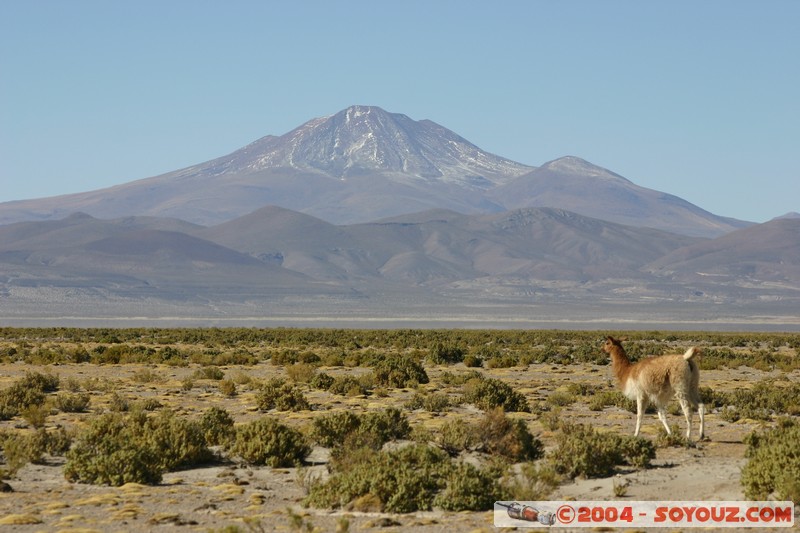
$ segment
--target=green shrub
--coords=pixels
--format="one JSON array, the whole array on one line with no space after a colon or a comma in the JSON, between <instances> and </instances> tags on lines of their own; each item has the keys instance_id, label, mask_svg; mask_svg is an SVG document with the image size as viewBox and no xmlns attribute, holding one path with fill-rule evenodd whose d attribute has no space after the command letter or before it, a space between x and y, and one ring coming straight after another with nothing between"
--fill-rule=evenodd
<instances>
[{"instance_id":1,"label":"green shrub","mask_svg":"<svg viewBox=\"0 0 800 533\"><path fill-rule=\"evenodd\" d=\"M214 406L207 409L203 414L200 420L200 426L203 432L206 443L211 446L218 445L223 445L229 443L235 435L234 421L228 411L219 407Z\"/></svg>"},{"instance_id":2,"label":"green shrub","mask_svg":"<svg viewBox=\"0 0 800 533\"><path fill-rule=\"evenodd\" d=\"M511 354L505 354L503 355L497 355L486 360L485 364L486 368L492 369L495 368L509 368L518 365L518 358Z\"/></svg>"},{"instance_id":3,"label":"green shrub","mask_svg":"<svg viewBox=\"0 0 800 533\"><path fill-rule=\"evenodd\" d=\"M130 408L130 404L129 400L121 395L117 392L113 392L110 397L109 404L109 410L113 412L127 412Z\"/></svg>"},{"instance_id":4,"label":"green shrub","mask_svg":"<svg viewBox=\"0 0 800 533\"><path fill-rule=\"evenodd\" d=\"M385 358L376 364L374 368L375 382L383 386L403 388L408 387L413 387L419 384L424 384L429 382L429 378L423 367L418 363L407 357L398 356L392 355Z\"/></svg>"},{"instance_id":5,"label":"green shrub","mask_svg":"<svg viewBox=\"0 0 800 533\"><path fill-rule=\"evenodd\" d=\"M504 410L510 412L530 412L530 407L524 396L520 393L514 390L507 384L497 379L491 378L473 378L464 384L464 397L466 402L471 403L482 410L487 411L495 407L503 407Z\"/></svg>"},{"instance_id":6,"label":"green shrub","mask_svg":"<svg viewBox=\"0 0 800 533\"><path fill-rule=\"evenodd\" d=\"M436 365L451 364L461 362L464 358L466 350L460 347L452 345L447 345L440 342L432 346L429 351L428 359L431 363Z\"/></svg>"},{"instance_id":7,"label":"green shrub","mask_svg":"<svg viewBox=\"0 0 800 533\"><path fill-rule=\"evenodd\" d=\"M741 483L746 497L751 500L767 500L774 496L781 500L800 501L800 450L800 424L790 419L781 419L777 427L760 432L753 432L744 439L748 447L745 454L749 460L742 470Z\"/></svg>"},{"instance_id":8,"label":"green shrub","mask_svg":"<svg viewBox=\"0 0 800 533\"><path fill-rule=\"evenodd\" d=\"M48 431L42 428L32 432L23 432L0 433L0 449L2 449L5 462L5 475L12 476L22 467L29 463L38 464L44 464L43 455L47 453L53 456L63 455L69 448L71 440L63 427L59 427L54 430Z\"/></svg>"},{"instance_id":9,"label":"green shrub","mask_svg":"<svg viewBox=\"0 0 800 533\"><path fill-rule=\"evenodd\" d=\"M615 466L627 463L641 468L646 467L655 456L655 448L651 442L640 437L623 436L613 433L599 433L590 426L581 424L562 424L562 431L558 436L555 448L547 457L556 472L571 479L580 476L590 478L612 476Z\"/></svg>"},{"instance_id":10,"label":"green shrub","mask_svg":"<svg viewBox=\"0 0 800 533\"><path fill-rule=\"evenodd\" d=\"M457 386L463 385L469 381L475 379L483 379L483 374L476 370L471 370L466 372L455 374L448 371L443 372L440 378L441 382L446 385Z\"/></svg>"},{"instance_id":11,"label":"green shrub","mask_svg":"<svg viewBox=\"0 0 800 533\"><path fill-rule=\"evenodd\" d=\"M34 434L26 434L15 432L15 433L0 435L0 448L2 448L5 465L5 475L12 478L17 472L21 468L29 463L41 464L45 450L40 439L36 439Z\"/></svg>"},{"instance_id":12,"label":"green shrub","mask_svg":"<svg viewBox=\"0 0 800 533\"><path fill-rule=\"evenodd\" d=\"M40 407L45 403L46 393L53 392L58 389L59 379L57 375L34 372L26 372L25 376L15 381L8 387L0 391L0 420L9 419L32 407Z\"/></svg>"},{"instance_id":13,"label":"green shrub","mask_svg":"<svg viewBox=\"0 0 800 533\"><path fill-rule=\"evenodd\" d=\"M153 484L161 481L163 471L156 451L148 446L141 446L134 438L128 426L128 418L116 413L102 415L93 419L88 429L79 435L73 447L66 453L67 461L64 467L64 474L66 479L73 482L119 486L129 482Z\"/></svg>"},{"instance_id":14,"label":"green shrub","mask_svg":"<svg viewBox=\"0 0 800 533\"><path fill-rule=\"evenodd\" d=\"M410 410L423 409L432 412L439 412L446 411L450 408L451 404L450 400L446 394L440 393L425 393L415 392L414 396L405 403L405 407Z\"/></svg>"},{"instance_id":15,"label":"green shrub","mask_svg":"<svg viewBox=\"0 0 800 533\"><path fill-rule=\"evenodd\" d=\"M355 432L359 428L361 421L359 416L349 411L339 411L318 416L313 419L311 431L311 438L320 445L329 448L343 444L347 435Z\"/></svg>"},{"instance_id":16,"label":"green shrub","mask_svg":"<svg viewBox=\"0 0 800 533\"><path fill-rule=\"evenodd\" d=\"M564 407L570 405L576 401L575 395L570 392L562 390L556 390L549 395L546 400L547 403L556 406Z\"/></svg>"},{"instance_id":17,"label":"green shrub","mask_svg":"<svg viewBox=\"0 0 800 533\"><path fill-rule=\"evenodd\" d=\"M463 362L465 366L470 368L481 367L484 361L477 355L473 354L469 354L464 357Z\"/></svg>"},{"instance_id":18,"label":"green shrub","mask_svg":"<svg viewBox=\"0 0 800 533\"><path fill-rule=\"evenodd\" d=\"M55 404L60 411L70 413L78 413L85 412L88 408L90 404L90 395L87 393L60 393L56 395Z\"/></svg>"},{"instance_id":19,"label":"green shrub","mask_svg":"<svg viewBox=\"0 0 800 533\"><path fill-rule=\"evenodd\" d=\"M377 436L381 441L386 442L397 439L402 439L408 437L412 431L406 415L401 410L394 408L387 408L377 411L369 412L361 416L361 420L359 431L363 433L368 433Z\"/></svg>"},{"instance_id":20,"label":"green shrub","mask_svg":"<svg viewBox=\"0 0 800 533\"><path fill-rule=\"evenodd\" d=\"M243 425L236 428L235 438L229 451L251 465L267 465L273 467L289 467L299 465L312 450L301 433L294 429L282 424L270 417L264 417Z\"/></svg>"},{"instance_id":21,"label":"green shrub","mask_svg":"<svg viewBox=\"0 0 800 533\"><path fill-rule=\"evenodd\" d=\"M130 482L147 483L158 483L164 471L169 471L186 466L205 463L212 459L213 455L207 447L202 429L199 424L176 416L173 412L164 410L158 416L149 416L143 411L127 415L108 413L93 419L89 427L79 435L74 446L68 452L64 472L66 479L85 483L119 485Z\"/></svg>"},{"instance_id":22,"label":"green shrub","mask_svg":"<svg viewBox=\"0 0 800 533\"><path fill-rule=\"evenodd\" d=\"M298 362L285 368L287 373L287 374L290 379L295 382L310 383L313 379L317 371L316 367L309 363Z\"/></svg>"},{"instance_id":23,"label":"green shrub","mask_svg":"<svg viewBox=\"0 0 800 533\"><path fill-rule=\"evenodd\" d=\"M331 393L345 396L358 396L365 395L369 392L369 388L362 383L358 378L350 375L342 375L333 379L327 390Z\"/></svg>"},{"instance_id":24,"label":"green shrub","mask_svg":"<svg viewBox=\"0 0 800 533\"><path fill-rule=\"evenodd\" d=\"M294 411L309 410L310 406L302 391L293 384L286 381L280 378L272 378L266 382L256 396L256 401L258 409L262 411L273 409L280 411Z\"/></svg>"},{"instance_id":25,"label":"green shrub","mask_svg":"<svg viewBox=\"0 0 800 533\"><path fill-rule=\"evenodd\" d=\"M310 384L313 388L323 390L329 390L334 382L334 378L326 373L321 372L314 375L310 382Z\"/></svg>"},{"instance_id":26,"label":"green shrub","mask_svg":"<svg viewBox=\"0 0 800 533\"><path fill-rule=\"evenodd\" d=\"M389 451L374 452L363 460L353 465L345 471L335 471L326 482L313 485L303 503L316 507L339 508L358 498L371 495L379 502L384 512L413 512L421 510L429 510L437 493L446 486L446 476L450 469L450 460L444 452L428 446L416 444Z\"/></svg>"},{"instance_id":27,"label":"green shrub","mask_svg":"<svg viewBox=\"0 0 800 533\"><path fill-rule=\"evenodd\" d=\"M131 415L132 422L132 428L139 443L144 446L150 447L155 451L159 458L160 465L163 471L170 471L189 466L206 463L213 459L213 455L208 448L205 437L205 433L199 422L176 416L174 412L164 409L154 416L149 416L142 412Z\"/></svg>"},{"instance_id":28,"label":"green shrub","mask_svg":"<svg viewBox=\"0 0 800 533\"><path fill-rule=\"evenodd\" d=\"M480 469L471 464L463 462L458 462L450 468L448 473L444 478L445 488L437 494L433 501L433 505L446 511L480 511L492 509L500 489L496 475L492 472L488 472Z\"/></svg>"},{"instance_id":29,"label":"green shrub","mask_svg":"<svg viewBox=\"0 0 800 533\"><path fill-rule=\"evenodd\" d=\"M671 447L681 447L686 448L697 446L685 436L685 434L677 425L673 424L671 427L671 433L668 434L664 428L663 425L658 428L658 435L655 440L655 445L660 448Z\"/></svg>"},{"instance_id":30,"label":"green shrub","mask_svg":"<svg viewBox=\"0 0 800 533\"><path fill-rule=\"evenodd\" d=\"M560 478L550 463L534 462L526 462L521 465L518 473L514 473L503 480L502 484L509 498L514 498L520 501L546 501L559 484Z\"/></svg>"},{"instance_id":31,"label":"green shrub","mask_svg":"<svg viewBox=\"0 0 800 533\"><path fill-rule=\"evenodd\" d=\"M316 507L337 508L345 506L352 502L368 500L375 503L381 511L400 513L429 510L434 506L453 511L491 509L499 488L496 474L463 462L453 463L445 453L435 448L420 443L386 451L373 451L362 456L359 461L348 464L346 469L334 471L328 480L312 486L303 504Z\"/></svg>"},{"instance_id":32,"label":"green shrub","mask_svg":"<svg viewBox=\"0 0 800 533\"><path fill-rule=\"evenodd\" d=\"M722 396L720 403L735 407L738 417L760 420L770 420L771 416L784 414L793 415L800 414L800 383L791 383L787 385L779 385L773 380L769 379L755 383L751 389L738 389L731 393Z\"/></svg>"},{"instance_id":33,"label":"green shrub","mask_svg":"<svg viewBox=\"0 0 800 533\"><path fill-rule=\"evenodd\" d=\"M436 437L435 441L445 452L454 457L463 451L469 450L475 447L479 444L480 440L474 425L467 422L461 418L457 418L443 423L440 431Z\"/></svg>"},{"instance_id":34,"label":"green shrub","mask_svg":"<svg viewBox=\"0 0 800 533\"><path fill-rule=\"evenodd\" d=\"M608 406L615 406L628 411L632 413L636 413L636 402L624 396L620 391L615 390L611 391L607 390L606 391L602 391L592 396L589 402L589 408L593 411L601 411Z\"/></svg>"},{"instance_id":35,"label":"green shrub","mask_svg":"<svg viewBox=\"0 0 800 533\"><path fill-rule=\"evenodd\" d=\"M224 371L216 366L203 366L194 371L191 377L194 379L204 379L218 381L224 379Z\"/></svg>"},{"instance_id":36,"label":"green shrub","mask_svg":"<svg viewBox=\"0 0 800 533\"><path fill-rule=\"evenodd\" d=\"M144 368L133 373L132 380L139 383L157 383L163 381L163 376L149 368Z\"/></svg>"}]
</instances>

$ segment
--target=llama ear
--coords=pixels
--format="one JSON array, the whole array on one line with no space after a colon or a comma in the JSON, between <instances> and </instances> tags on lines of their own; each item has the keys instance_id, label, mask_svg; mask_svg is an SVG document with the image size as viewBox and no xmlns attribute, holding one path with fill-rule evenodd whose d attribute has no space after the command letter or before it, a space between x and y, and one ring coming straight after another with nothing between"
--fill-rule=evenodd
<instances>
[{"instance_id":1,"label":"llama ear","mask_svg":"<svg viewBox=\"0 0 800 533\"><path fill-rule=\"evenodd\" d=\"M620 337L619 339L618 337L618 342L623 342L628 340L628 337Z\"/></svg>"}]
</instances>

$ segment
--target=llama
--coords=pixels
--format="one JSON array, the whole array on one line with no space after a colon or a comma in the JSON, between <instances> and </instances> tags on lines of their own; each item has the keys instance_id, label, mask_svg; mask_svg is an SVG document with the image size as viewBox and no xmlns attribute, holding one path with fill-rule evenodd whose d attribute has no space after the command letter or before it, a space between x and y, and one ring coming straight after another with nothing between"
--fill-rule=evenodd
<instances>
[{"instance_id":1,"label":"llama","mask_svg":"<svg viewBox=\"0 0 800 533\"><path fill-rule=\"evenodd\" d=\"M699 348L691 347L682 355L669 355L647 358L632 365L620 341L608 335L602 350L611 356L613 370L624 395L631 399L635 399L637 406L636 424L634 436L639 436L644 410L649 402L655 404L660 419L668 434L672 433L667 423L665 407L673 395L679 401L687 422L687 440L691 435L691 408L697 408L700 420L699 433L701 441L704 436L704 405L701 401L699 390L699 367L693 359L699 352Z\"/></svg>"}]
</instances>

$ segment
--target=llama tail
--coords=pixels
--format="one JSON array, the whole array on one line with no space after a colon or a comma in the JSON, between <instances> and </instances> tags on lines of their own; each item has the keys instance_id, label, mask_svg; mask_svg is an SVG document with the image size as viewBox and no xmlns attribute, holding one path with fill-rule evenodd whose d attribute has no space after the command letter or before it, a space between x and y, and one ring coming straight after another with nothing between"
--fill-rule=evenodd
<instances>
[{"instance_id":1,"label":"llama tail","mask_svg":"<svg viewBox=\"0 0 800 533\"><path fill-rule=\"evenodd\" d=\"M683 358L688 361L692 359L696 355L701 351L696 347L691 347L684 353Z\"/></svg>"}]
</instances>

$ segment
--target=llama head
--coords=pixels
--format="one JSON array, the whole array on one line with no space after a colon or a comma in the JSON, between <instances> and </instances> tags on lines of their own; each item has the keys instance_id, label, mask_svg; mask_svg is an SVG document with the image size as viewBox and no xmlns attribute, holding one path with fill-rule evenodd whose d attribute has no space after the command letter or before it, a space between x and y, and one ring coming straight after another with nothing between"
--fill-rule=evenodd
<instances>
[{"instance_id":1,"label":"llama head","mask_svg":"<svg viewBox=\"0 0 800 533\"><path fill-rule=\"evenodd\" d=\"M610 354L615 346L622 350L622 342L628 339L623 337L616 339L611 336L607 336L605 341L603 344L602 349L605 353Z\"/></svg>"}]
</instances>

